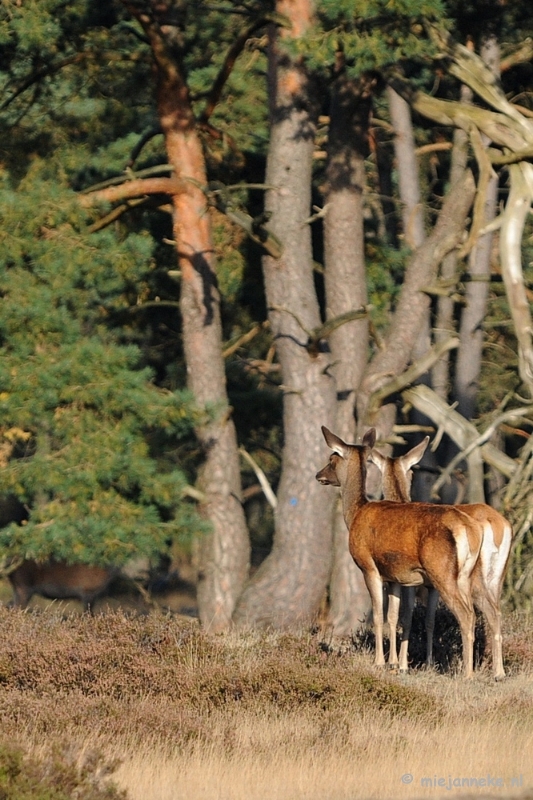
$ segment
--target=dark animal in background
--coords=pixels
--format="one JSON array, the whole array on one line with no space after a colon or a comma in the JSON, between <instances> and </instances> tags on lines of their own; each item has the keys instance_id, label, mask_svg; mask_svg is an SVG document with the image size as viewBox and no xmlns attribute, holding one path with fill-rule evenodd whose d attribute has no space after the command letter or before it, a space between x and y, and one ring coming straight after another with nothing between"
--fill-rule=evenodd
<instances>
[{"instance_id":1,"label":"dark animal in background","mask_svg":"<svg viewBox=\"0 0 533 800\"><path fill-rule=\"evenodd\" d=\"M31 560L25 560L8 575L14 594L13 605L24 608L35 594L41 595L48 599L76 599L81 601L86 611L92 611L93 603L107 592L118 571L112 569L82 564L69 564L65 562L51 560L41 563Z\"/></svg>"}]
</instances>

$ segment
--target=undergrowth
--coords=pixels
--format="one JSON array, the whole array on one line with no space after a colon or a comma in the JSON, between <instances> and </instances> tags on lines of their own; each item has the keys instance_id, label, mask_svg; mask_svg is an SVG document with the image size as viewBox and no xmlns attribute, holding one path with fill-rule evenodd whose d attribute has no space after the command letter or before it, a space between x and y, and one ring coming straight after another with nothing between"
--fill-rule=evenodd
<instances>
[{"instance_id":1,"label":"undergrowth","mask_svg":"<svg viewBox=\"0 0 533 800\"><path fill-rule=\"evenodd\" d=\"M0 800L61 800L74 797L84 800L117 800L123 796L109 778L116 765L84 747L89 734L98 742L122 743L128 753L152 742L155 752L188 755L219 746L226 755L249 747L252 764L262 747L268 758L271 732L282 721L292 732L285 750L293 743L295 726L301 720L300 752L319 752L330 741L333 748L362 735L369 722L378 730L394 730L394 748L410 737L430 737L440 731L483 719L497 727L500 720L533 728L533 693L523 689L530 684L533 660L533 624L528 617L515 614L505 619L504 653L507 670L517 681L494 685L481 640L477 660L483 662L472 681L457 680L453 665L461 650L456 625L445 613L437 615L437 651L447 653L440 672L414 669L407 678L373 666L372 640L367 635L341 641L328 641L320 631L289 633L243 631L214 636L200 629L198 623L156 613L144 616L129 616L121 612L63 617L56 611L30 612L0 608ZM412 646L413 664L422 663L422 651ZM423 620L415 618L415 634L423 638ZM251 726L246 746L242 721Z\"/></svg>"},{"instance_id":2,"label":"undergrowth","mask_svg":"<svg viewBox=\"0 0 533 800\"><path fill-rule=\"evenodd\" d=\"M79 800L126 800L127 795L107 779L114 768L113 764L104 764L100 755L94 752L81 760L68 750L54 747L44 756L38 757L28 752L23 747L4 740L0 745L0 800Z\"/></svg>"}]
</instances>

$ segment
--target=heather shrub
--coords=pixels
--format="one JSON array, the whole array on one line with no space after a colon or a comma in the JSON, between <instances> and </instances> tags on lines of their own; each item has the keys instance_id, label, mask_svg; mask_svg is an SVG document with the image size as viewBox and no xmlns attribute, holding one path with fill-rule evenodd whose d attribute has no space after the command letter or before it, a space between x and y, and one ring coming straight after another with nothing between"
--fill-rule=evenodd
<instances>
[{"instance_id":1,"label":"heather shrub","mask_svg":"<svg viewBox=\"0 0 533 800\"><path fill-rule=\"evenodd\" d=\"M47 755L39 757L8 741L2 741L0 745L0 800L89 800L126 800L128 795L109 782L108 776L116 766L112 764L106 765L99 754L93 752L82 759L77 758L67 749L53 748Z\"/></svg>"},{"instance_id":2,"label":"heather shrub","mask_svg":"<svg viewBox=\"0 0 533 800\"><path fill-rule=\"evenodd\" d=\"M392 768L401 777L406 765L418 763L418 771L427 770L432 742L462 769L470 741L479 742L481 722L498 733L499 759L507 759L509 773L523 771L514 742L526 749L533 745L533 695L530 690L533 637L529 618L510 615L504 622L504 657L511 679L496 685L485 662L472 681L465 681L452 670L446 674L414 668L407 677L374 667L371 636L326 640L319 630L288 633L252 630L213 635L201 629L198 622L156 612L139 617L118 612L63 616L54 608L42 612L0 608L0 800L44 800L122 798L108 778L118 758L117 781L136 800L162 800L154 787L162 770L168 768L169 797L205 798L194 776L212 768L212 777L201 779L214 789L221 772L230 787L240 780L242 798L247 796L248 779L238 777L238 765L246 764L246 770L265 770L265 782L277 763L299 775L301 765L330 759L327 774L333 776L361 748L373 759L384 758L388 764L366 777L368 784ZM440 614L440 645L451 660L461 654L455 650L457 628L454 620ZM480 765L493 758L494 732L476 755ZM345 797L353 797L356 778L347 771ZM456 733L464 731L464 744L456 748ZM188 772L188 789L180 786L184 769ZM317 785L314 797L328 797ZM298 796L291 788L279 797ZM321 780L319 771L310 784Z\"/></svg>"}]
</instances>

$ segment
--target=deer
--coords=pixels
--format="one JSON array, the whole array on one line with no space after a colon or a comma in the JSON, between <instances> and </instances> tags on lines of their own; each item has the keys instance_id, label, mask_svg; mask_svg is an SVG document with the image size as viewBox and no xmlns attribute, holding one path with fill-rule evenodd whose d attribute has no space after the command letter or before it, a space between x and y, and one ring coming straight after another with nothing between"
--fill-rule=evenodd
<instances>
[{"instance_id":1,"label":"deer","mask_svg":"<svg viewBox=\"0 0 533 800\"><path fill-rule=\"evenodd\" d=\"M461 633L463 652L463 673L466 678L472 678L475 616L472 594L471 577L483 543L483 530L481 524L455 506L426 503L401 503L393 501L369 501L365 491L367 462L377 439L374 427L365 433L361 445L347 443L323 426L322 432L329 448L333 451L326 466L315 475L320 484L340 487L344 518L349 532L349 552L361 570L371 599L375 637L375 666L385 666L383 642L383 583L405 586L433 586L458 620Z\"/></svg>"},{"instance_id":2,"label":"deer","mask_svg":"<svg viewBox=\"0 0 533 800\"><path fill-rule=\"evenodd\" d=\"M13 599L12 606L26 608L34 594L38 594L50 599L77 599L81 601L85 610L92 613L95 600L107 592L112 581L116 577L117 571L110 568L101 567L83 564L71 564L61 561L49 560L41 563L33 560L25 560L7 575L13 590Z\"/></svg>"},{"instance_id":3,"label":"deer","mask_svg":"<svg viewBox=\"0 0 533 800\"><path fill-rule=\"evenodd\" d=\"M513 535L512 526L505 517L489 505L481 503L457 505L461 511L480 523L483 529L483 541L478 560L472 575L473 602L485 616L491 630L493 673L496 681L506 677L503 662L500 603L504 579L509 560ZM398 457L388 457L373 449L369 458L379 468L382 475L383 494L385 499L405 503L411 500L412 467L419 463L429 443L428 436L407 453ZM410 586L402 595L402 601L405 605L402 611L402 641L400 649L400 670L407 670L408 642L416 593ZM433 635L438 596L437 590L432 586L428 591L428 602L426 610L426 664L433 665ZM390 626L396 625L398 619L396 606L388 619Z\"/></svg>"}]
</instances>

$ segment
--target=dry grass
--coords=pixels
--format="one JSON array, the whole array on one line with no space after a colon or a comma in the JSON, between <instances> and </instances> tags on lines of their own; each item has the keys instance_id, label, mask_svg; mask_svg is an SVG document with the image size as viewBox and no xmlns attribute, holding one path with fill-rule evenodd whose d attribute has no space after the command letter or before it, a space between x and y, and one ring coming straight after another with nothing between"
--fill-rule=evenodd
<instances>
[{"instance_id":1,"label":"dry grass","mask_svg":"<svg viewBox=\"0 0 533 800\"><path fill-rule=\"evenodd\" d=\"M299 800L359 798L404 798L489 795L500 797L521 796L533 786L530 754L533 749L533 622L516 614L506 620L505 658L511 677L495 684L486 665L468 682L452 673L416 670L404 678L372 667L372 654L359 643L323 643L317 634L246 633L211 636L201 631L195 623L155 614L137 618L119 613L62 617L54 610L32 614L0 608L0 709L3 740L18 743L34 758L46 761L51 749L76 754L79 763L99 763L98 781L102 783L102 765L93 754L100 753L105 763L122 762L112 778L131 800L226 800ZM456 633L447 634L444 623L440 645L454 650ZM453 786L453 780L486 780L489 775L491 785Z\"/></svg>"}]
</instances>

